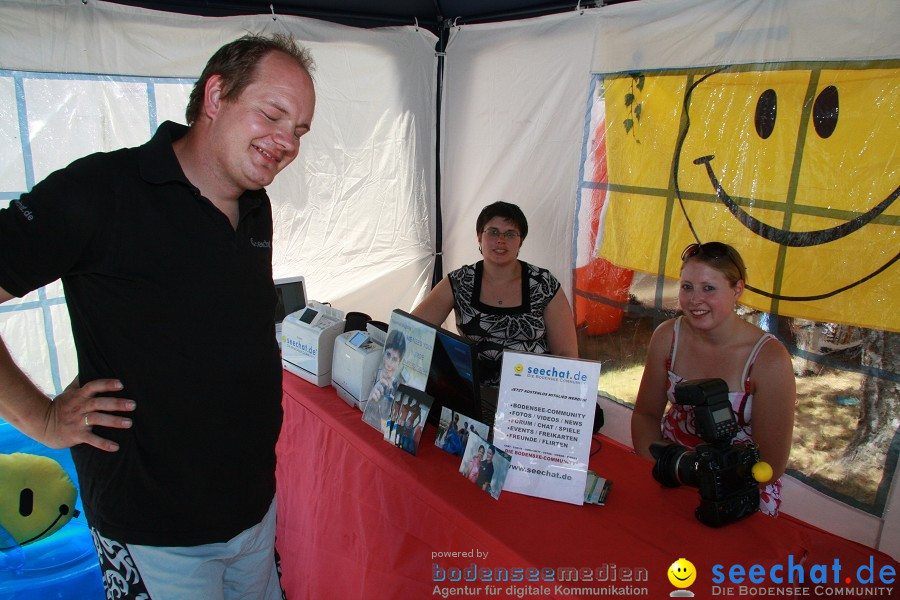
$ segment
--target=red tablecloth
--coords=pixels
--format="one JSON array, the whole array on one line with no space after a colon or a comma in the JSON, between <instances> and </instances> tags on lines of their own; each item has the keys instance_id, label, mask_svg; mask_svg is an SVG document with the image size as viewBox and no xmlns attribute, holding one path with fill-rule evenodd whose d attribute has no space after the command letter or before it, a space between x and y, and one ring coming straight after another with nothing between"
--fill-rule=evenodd
<instances>
[{"instance_id":1,"label":"red tablecloth","mask_svg":"<svg viewBox=\"0 0 900 600\"><path fill-rule=\"evenodd\" d=\"M576 506L503 491L496 501L458 474L459 460L434 446L435 429L427 426L416 457L390 445L330 388L319 388L286 372L284 378L284 425L278 445L278 545L283 567L282 581L289 600L466 597L564 598L591 597L663 598L676 589L668 579L669 567L682 556L696 567L697 579L688 589L697 597L783 597L786 590L799 599L829 596L854 597L859 566L874 565L874 580L861 595L882 587L881 596L888 596L895 583L883 583L879 576L899 568L897 562L875 550L822 531L790 517L772 518L757 514L719 529L705 527L693 517L699 498L696 488L663 489L650 476L651 463L606 437L595 436L602 448L590 460L591 469L614 482L606 506ZM499 570L520 581L484 581L486 569ZM566 568L581 569L578 582L559 580ZM752 565L758 565L755 584L747 578Z\"/></svg>"}]
</instances>

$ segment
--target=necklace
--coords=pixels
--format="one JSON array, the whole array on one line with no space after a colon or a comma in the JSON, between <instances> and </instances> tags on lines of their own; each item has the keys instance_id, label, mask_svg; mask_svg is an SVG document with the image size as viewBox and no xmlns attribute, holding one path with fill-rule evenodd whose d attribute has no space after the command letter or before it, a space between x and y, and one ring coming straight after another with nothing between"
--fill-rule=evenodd
<instances>
[{"instance_id":1,"label":"necklace","mask_svg":"<svg viewBox=\"0 0 900 600\"><path fill-rule=\"evenodd\" d=\"M491 289L496 295L496 304L499 306L504 306L504 296L512 283L514 281L520 276L517 270L512 277L504 280L500 279L496 279L487 274L483 274L483 281L488 284Z\"/></svg>"}]
</instances>

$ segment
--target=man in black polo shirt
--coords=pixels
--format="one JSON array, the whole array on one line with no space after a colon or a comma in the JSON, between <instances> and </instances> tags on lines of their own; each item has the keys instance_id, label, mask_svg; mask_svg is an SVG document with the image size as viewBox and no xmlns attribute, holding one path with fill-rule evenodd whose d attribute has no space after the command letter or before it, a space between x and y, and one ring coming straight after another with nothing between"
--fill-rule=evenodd
<instances>
[{"instance_id":1,"label":"man in black polo shirt","mask_svg":"<svg viewBox=\"0 0 900 600\"><path fill-rule=\"evenodd\" d=\"M53 448L71 447L81 487L84 508L100 557L109 597L202 598L282 598L274 558L275 445L281 426L281 369L274 329L275 292L272 277L272 214L264 187L297 156L301 137L309 130L315 103L310 57L287 36L246 36L217 50L193 89L187 111L188 128L166 121L145 146L88 156L53 174L0 213L0 303L62 278L78 357L78 379L52 402L14 365L4 345L0 342L0 416L29 436Z\"/></svg>"}]
</instances>

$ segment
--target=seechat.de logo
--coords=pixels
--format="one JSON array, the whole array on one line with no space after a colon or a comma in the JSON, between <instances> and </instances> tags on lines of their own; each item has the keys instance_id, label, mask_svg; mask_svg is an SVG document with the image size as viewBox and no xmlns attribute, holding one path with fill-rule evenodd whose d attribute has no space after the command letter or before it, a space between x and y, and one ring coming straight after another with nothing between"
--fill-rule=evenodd
<instances>
[{"instance_id":1,"label":"seechat.de logo","mask_svg":"<svg viewBox=\"0 0 900 600\"><path fill-rule=\"evenodd\" d=\"M587 382L588 375L580 371L573 373L572 370L553 367L533 367L529 366L526 371L526 375L530 377L534 377L542 379L563 380L579 383Z\"/></svg>"},{"instance_id":2,"label":"seechat.de logo","mask_svg":"<svg viewBox=\"0 0 900 600\"><path fill-rule=\"evenodd\" d=\"M741 564L723 565L718 563L712 567L712 589L715 595L738 596L742 597L759 596L773 588L768 586L774 584L782 589L793 590L795 597L812 597L819 598L836 596L853 597L890 595L897 575L894 565L876 565L873 555L869 556L868 564L856 566L844 566L837 557L830 563L806 563L803 559L795 560L794 555L788 555L787 562L768 565L755 564L748 566Z\"/></svg>"}]
</instances>

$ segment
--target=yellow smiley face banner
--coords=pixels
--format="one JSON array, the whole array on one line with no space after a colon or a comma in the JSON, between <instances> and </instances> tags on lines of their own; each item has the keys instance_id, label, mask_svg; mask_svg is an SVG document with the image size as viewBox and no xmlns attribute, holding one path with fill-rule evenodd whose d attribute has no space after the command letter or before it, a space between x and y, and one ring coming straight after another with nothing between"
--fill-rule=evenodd
<instances>
[{"instance_id":1,"label":"yellow smiley face banner","mask_svg":"<svg viewBox=\"0 0 900 600\"><path fill-rule=\"evenodd\" d=\"M900 227L900 60L878 61L765 63L594 75L586 138L583 188L582 201L594 204L591 260L622 269L679 278L681 251L693 241L722 241L735 246L747 263L748 287L741 302L760 310L798 318L900 331Z\"/></svg>"}]
</instances>

